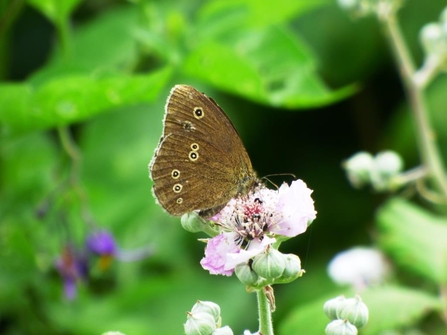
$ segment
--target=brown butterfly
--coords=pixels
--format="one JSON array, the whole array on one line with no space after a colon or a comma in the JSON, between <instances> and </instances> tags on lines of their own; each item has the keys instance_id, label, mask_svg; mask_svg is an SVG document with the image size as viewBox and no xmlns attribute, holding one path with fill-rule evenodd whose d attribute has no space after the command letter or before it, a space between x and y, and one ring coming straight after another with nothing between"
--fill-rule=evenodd
<instances>
[{"instance_id":1,"label":"brown butterfly","mask_svg":"<svg viewBox=\"0 0 447 335\"><path fill-rule=\"evenodd\" d=\"M214 100L189 85L176 85L171 91L165 107L164 127L162 136L149 166L151 177L154 183L153 192L159 203L167 212L175 216L180 216L191 211L199 211L199 215L205 218L210 217L219 212L227 203L231 199L239 195L248 193L258 182L249 157L237 132L229 118Z\"/></svg>"}]
</instances>

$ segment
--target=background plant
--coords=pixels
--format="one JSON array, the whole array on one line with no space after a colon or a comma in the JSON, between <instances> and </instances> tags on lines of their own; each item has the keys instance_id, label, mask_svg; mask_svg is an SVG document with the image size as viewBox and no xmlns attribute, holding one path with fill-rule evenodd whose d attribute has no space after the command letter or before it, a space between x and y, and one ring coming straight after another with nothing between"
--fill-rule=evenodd
<instances>
[{"instance_id":1,"label":"background plant","mask_svg":"<svg viewBox=\"0 0 447 335\"><path fill-rule=\"evenodd\" d=\"M322 310L323 302L342 293L326 275L326 265L336 252L360 244L378 244L396 262L394 285L361 294L371 314L362 334L375 334L391 329L402 331L417 328L430 334L446 332L439 316L444 310L438 292L445 292L445 251L438 248L444 246L445 206L416 196L404 201L403 196L418 194L415 188L401 188L398 199L366 190L352 190L346 181L339 163L359 149L374 153L392 149L402 156L406 168L420 164L412 118L401 83L380 24L372 17L354 21L332 1L188 1L164 2L13 0L0 3L0 117L2 138L0 156L0 328L3 333L100 333L108 329L118 329L124 333L181 333L185 313L196 299L211 300L219 304L225 321L237 333L256 328L256 309L253 297L246 293L237 280L210 276L197 266L204 248L156 206L150 193L147 166L160 136L164 102L171 87L177 83L192 84L217 100L235 122L259 175L290 172L305 180L313 193L318 214L311 232L282 246L301 256L307 274L297 282L276 288L277 307L273 320L278 334L302 331L309 334L323 333L327 320ZM89 256L89 280L77 279L78 296L69 302L64 298L62 280L54 265L67 245L83 251L86 237L98 228L113 232L117 245L128 250L150 245L154 254L137 262L114 261L105 269L100 260ZM408 0L398 13L400 29L419 70L427 59L419 41L420 29L429 22L439 22L445 1ZM435 131L439 152L447 152L445 76L439 75L424 89L428 114Z\"/></svg>"}]
</instances>

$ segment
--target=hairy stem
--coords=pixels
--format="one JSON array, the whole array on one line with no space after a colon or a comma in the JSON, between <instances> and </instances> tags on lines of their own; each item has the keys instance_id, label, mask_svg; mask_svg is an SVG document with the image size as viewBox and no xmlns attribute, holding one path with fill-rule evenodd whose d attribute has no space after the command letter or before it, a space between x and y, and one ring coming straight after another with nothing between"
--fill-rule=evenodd
<instances>
[{"instance_id":1,"label":"hairy stem","mask_svg":"<svg viewBox=\"0 0 447 335\"><path fill-rule=\"evenodd\" d=\"M273 329L271 311L268 299L266 293L262 290L256 290L258 304L259 324L259 330L260 334L265 335L274 335Z\"/></svg>"}]
</instances>

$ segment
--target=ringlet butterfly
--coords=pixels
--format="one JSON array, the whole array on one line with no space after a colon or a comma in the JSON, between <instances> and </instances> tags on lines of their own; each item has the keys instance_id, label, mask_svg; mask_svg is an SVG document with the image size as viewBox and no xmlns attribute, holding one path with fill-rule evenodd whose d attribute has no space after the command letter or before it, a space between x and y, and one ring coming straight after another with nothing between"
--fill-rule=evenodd
<instances>
[{"instance_id":1,"label":"ringlet butterfly","mask_svg":"<svg viewBox=\"0 0 447 335\"><path fill-rule=\"evenodd\" d=\"M199 211L199 215L204 218L209 218L217 213L233 198L247 193L259 183L252 166L250 159L234 126L220 106L212 99L189 85L177 85L172 88L165 107L165 114L163 122L163 132L149 167L151 179L154 181L153 192L160 205L171 215L178 216L194 211Z\"/></svg>"}]
</instances>

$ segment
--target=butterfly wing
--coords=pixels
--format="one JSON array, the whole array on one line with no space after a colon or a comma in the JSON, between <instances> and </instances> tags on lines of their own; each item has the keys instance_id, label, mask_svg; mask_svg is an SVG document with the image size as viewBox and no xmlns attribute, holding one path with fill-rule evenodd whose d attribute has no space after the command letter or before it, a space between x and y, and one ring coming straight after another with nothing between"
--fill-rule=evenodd
<instances>
[{"instance_id":1,"label":"butterfly wing","mask_svg":"<svg viewBox=\"0 0 447 335\"><path fill-rule=\"evenodd\" d=\"M229 119L223 111L214 101L192 87L185 85L176 85L171 91L165 109L164 130L157 149L150 165L151 177L154 183L153 191L160 205L171 214L176 216L196 210L205 211L221 207L238 194L246 193L255 182L256 178L248 155L237 132Z\"/></svg>"}]
</instances>

